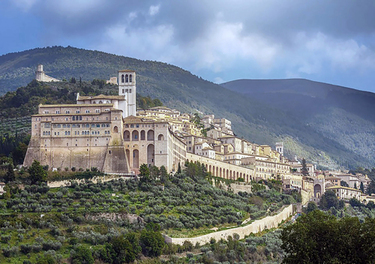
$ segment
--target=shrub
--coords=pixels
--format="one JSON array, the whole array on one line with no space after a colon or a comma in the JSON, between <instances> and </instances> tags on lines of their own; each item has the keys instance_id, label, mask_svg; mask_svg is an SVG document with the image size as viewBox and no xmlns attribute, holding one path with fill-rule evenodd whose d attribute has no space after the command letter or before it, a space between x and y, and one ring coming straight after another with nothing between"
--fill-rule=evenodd
<instances>
[{"instance_id":1,"label":"shrub","mask_svg":"<svg viewBox=\"0 0 375 264\"><path fill-rule=\"evenodd\" d=\"M92 264L94 263L94 259L92 255L91 251L87 246L81 245L77 247L76 247L74 251L71 252L71 254L72 264L82 264L80 263L87 264Z\"/></svg>"},{"instance_id":2,"label":"shrub","mask_svg":"<svg viewBox=\"0 0 375 264\"><path fill-rule=\"evenodd\" d=\"M11 247L8 246L8 247L2 249L3 251L3 255L6 257L13 257L17 255L19 251L19 247L15 246Z\"/></svg>"}]
</instances>

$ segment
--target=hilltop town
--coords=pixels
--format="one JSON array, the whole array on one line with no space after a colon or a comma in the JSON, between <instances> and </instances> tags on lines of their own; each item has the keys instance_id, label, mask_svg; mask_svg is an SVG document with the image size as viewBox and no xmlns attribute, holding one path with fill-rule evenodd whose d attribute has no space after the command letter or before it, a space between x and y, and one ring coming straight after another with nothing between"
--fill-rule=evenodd
<instances>
[{"instance_id":1,"label":"hilltop town","mask_svg":"<svg viewBox=\"0 0 375 264\"><path fill-rule=\"evenodd\" d=\"M173 173L186 162L200 162L212 176L248 183L252 181L271 180L282 180L284 191L298 190L302 195L303 204L312 201L318 202L322 194L327 190L332 190L342 199L356 198L361 201L373 200L363 194L371 180L365 175L353 175L340 171L324 171L316 170L314 165L297 158L290 160L284 156L284 147L282 142L276 143L274 150L269 145L259 145L242 138L237 137L232 129L230 120L209 115L202 116L189 114L165 107L156 107L148 109L136 109L136 72L127 70L120 70L117 77L111 78L107 83L118 84L118 95L114 96L101 95L95 96L82 96L77 93L76 104L54 105L39 105L39 113L32 116L32 135L23 166L30 166L35 159L53 170L78 168L83 169L95 168L108 174L123 175L137 175L142 164L150 166L164 166L168 172ZM39 64L35 78L40 81L58 81L57 79L44 75L43 66Z\"/></svg>"}]
</instances>

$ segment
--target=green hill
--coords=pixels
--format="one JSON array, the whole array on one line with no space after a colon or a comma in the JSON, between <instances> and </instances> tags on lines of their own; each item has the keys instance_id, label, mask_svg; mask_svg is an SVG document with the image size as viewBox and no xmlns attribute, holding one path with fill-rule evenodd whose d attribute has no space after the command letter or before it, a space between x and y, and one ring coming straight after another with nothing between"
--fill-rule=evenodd
<instances>
[{"instance_id":1,"label":"green hill","mask_svg":"<svg viewBox=\"0 0 375 264\"><path fill-rule=\"evenodd\" d=\"M266 103L256 97L246 96L239 92L230 90L202 79L178 67L164 63L152 61L144 61L100 52L67 47L47 47L4 55L0 57L0 95L13 90L20 86L26 86L34 77L37 64L43 64L46 74L56 78L69 80L73 77L78 80L89 81L95 79L108 79L112 76L116 76L118 69L131 69L137 71L137 92L142 95L160 99L167 106L186 112L197 112L205 114L214 114L219 117L224 117L232 121L232 126L237 135L259 144L267 144L274 146L275 142L282 140L284 142L287 155L291 157L296 154L320 165L332 167L338 165L371 167L375 165L374 158L357 154L355 149L349 148L345 141L339 142L321 131L313 128L298 115L291 115L286 111L280 110L279 106ZM332 122L331 119L324 122Z\"/></svg>"}]
</instances>

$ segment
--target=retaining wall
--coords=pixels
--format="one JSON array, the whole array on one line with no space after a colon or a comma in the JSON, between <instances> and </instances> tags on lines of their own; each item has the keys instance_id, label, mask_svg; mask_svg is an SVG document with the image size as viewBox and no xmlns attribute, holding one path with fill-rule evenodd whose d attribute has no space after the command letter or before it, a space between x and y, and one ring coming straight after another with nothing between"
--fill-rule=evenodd
<instances>
[{"instance_id":1,"label":"retaining wall","mask_svg":"<svg viewBox=\"0 0 375 264\"><path fill-rule=\"evenodd\" d=\"M239 235L240 239L242 239L246 236L252 233L257 233L262 231L266 229L276 228L282 221L293 215L293 205L289 205L276 215L272 216L268 216L260 220L256 220L247 226L241 227L215 232L205 235L196 237L188 238L172 238L164 234L165 242L169 243L182 245L186 241L190 241L194 246L197 242L201 245L209 243L212 238L218 241L221 239L227 239L229 235L233 237L235 233Z\"/></svg>"},{"instance_id":2,"label":"retaining wall","mask_svg":"<svg viewBox=\"0 0 375 264\"><path fill-rule=\"evenodd\" d=\"M69 179L71 180L55 181L47 182L47 185L51 188L55 188L59 187L70 186L72 181L76 182L79 184L85 183L86 181L86 179ZM105 176L96 176L88 180L92 181L93 183L97 183L98 181L103 182L120 179L128 179L131 177L125 177L117 176L107 175Z\"/></svg>"}]
</instances>

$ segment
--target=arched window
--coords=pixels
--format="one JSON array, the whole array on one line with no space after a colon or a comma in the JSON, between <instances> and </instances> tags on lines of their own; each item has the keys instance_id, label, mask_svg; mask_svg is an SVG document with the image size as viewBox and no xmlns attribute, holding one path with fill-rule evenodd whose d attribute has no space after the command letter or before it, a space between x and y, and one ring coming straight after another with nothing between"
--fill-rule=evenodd
<instances>
[{"instance_id":1,"label":"arched window","mask_svg":"<svg viewBox=\"0 0 375 264\"><path fill-rule=\"evenodd\" d=\"M154 140L154 131L153 130L149 130L147 133L147 140Z\"/></svg>"},{"instance_id":2,"label":"arched window","mask_svg":"<svg viewBox=\"0 0 375 264\"><path fill-rule=\"evenodd\" d=\"M118 133L118 127L116 125L114 128L114 132L117 133Z\"/></svg>"},{"instance_id":3,"label":"arched window","mask_svg":"<svg viewBox=\"0 0 375 264\"><path fill-rule=\"evenodd\" d=\"M128 83L129 82L128 75L127 73L125 76L125 82Z\"/></svg>"},{"instance_id":4,"label":"arched window","mask_svg":"<svg viewBox=\"0 0 375 264\"><path fill-rule=\"evenodd\" d=\"M139 152L136 148L134 151L133 149L133 169L139 168Z\"/></svg>"},{"instance_id":5,"label":"arched window","mask_svg":"<svg viewBox=\"0 0 375 264\"><path fill-rule=\"evenodd\" d=\"M124 141L130 141L130 132L127 130L125 130L124 135Z\"/></svg>"},{"instance_id":6,"label":"arched window","mask_svg":"<svg viewBox=\"0 0 375 264\"><path fill-rule=\"evenodd\" d=\"M124 74L122 74L121 79L122 83L126 82L125 81L125 77Z\"/></svg>"},{"instance_id":7,"label":"arched window","mask_svg":"<svg viewBox=\"0 0 375 264\"><path fill-rule=\"evenodd\" d=\"M130 73L129 78L129 82L132 82L132 75Z\"/></svg>"},{"instance_id":8,"label":"arched window","mask_svg":"<svg viewBox=\"0 0 375 264\"><path fill-rule=\"evenodd\" d=\"M141 132L141 140L145 140L145 132L143 129Z\"/></svg>"},{"instance_id":9,"label":"arched window","mask_svg":"<svg viewBox=\"0 0 375 264\"><path fill-rule=\"evenodd\" d=\"M138 141L139 139L139 134L137 130L134 130L132 133L132 140L134 141Z\"/></svg>"},{"instance_id":10,"label":"arched window","mask_svg":"<svg viewBox=\"0 0 375 264\"><path fill-rule=\"evenodd\" d=\"M151 144L147 146L147 164L150 166L154 165L154 146L155 145Z\"/></svg>"},{"instance_id":11,"label":"arched window","mask_svg":"<svg viewBox=\"0 0 375 264\"><path fill-rule=\"evenodd\" d=\"M164 138L163 134L159 134L158 137L159 142L160 141L164 140Z\"/></svg>"}]
</instances>

